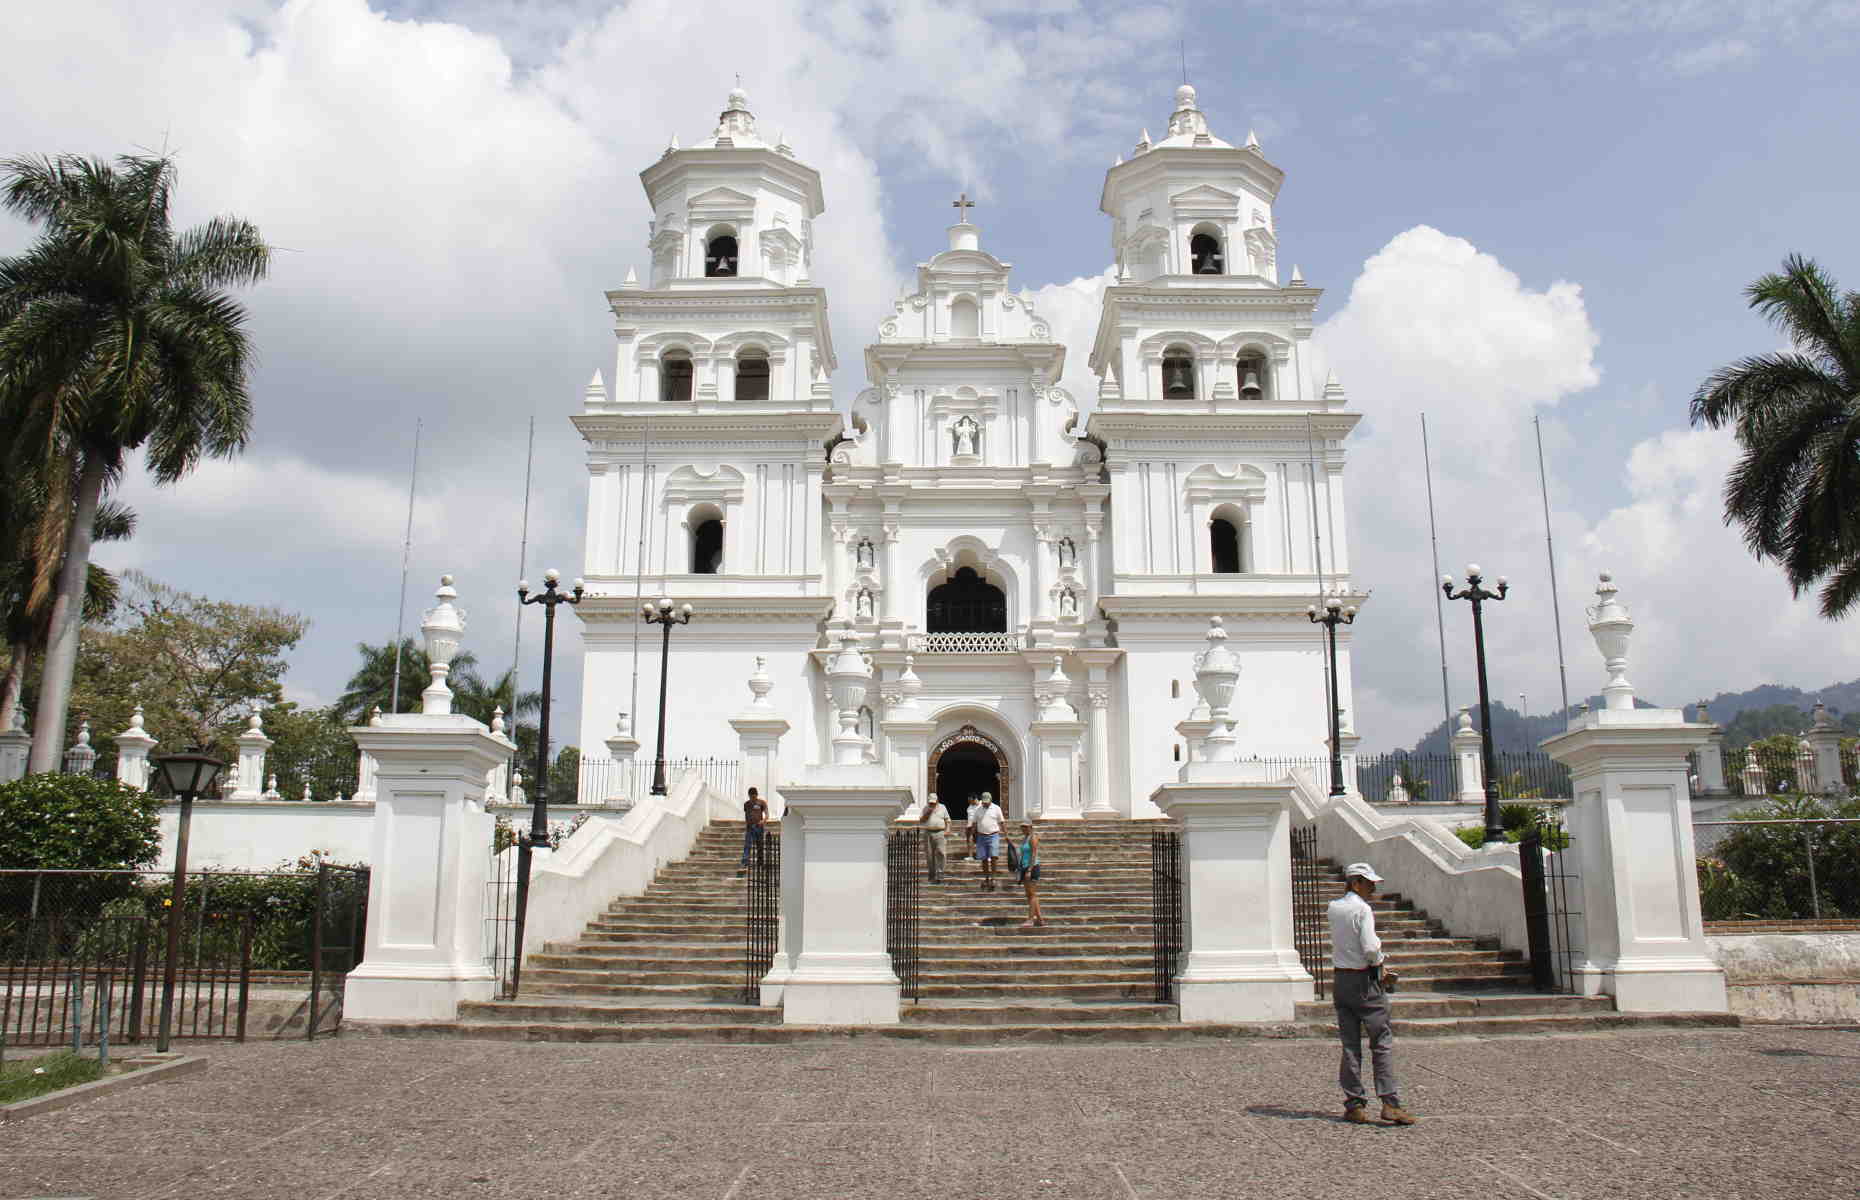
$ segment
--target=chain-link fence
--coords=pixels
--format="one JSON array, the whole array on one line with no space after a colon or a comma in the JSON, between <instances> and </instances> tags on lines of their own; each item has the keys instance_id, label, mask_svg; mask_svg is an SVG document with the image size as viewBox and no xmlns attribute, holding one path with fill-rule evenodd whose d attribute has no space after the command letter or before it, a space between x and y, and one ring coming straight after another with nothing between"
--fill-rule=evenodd
<instances>
[{"instance_id":1,"label":"chain-link fence","mask_svg":"<svg viewBox=\"0 0 1860 1200\"><path fill-rule=\"evenodd\" d=\"M1764 817L1760 815L1694 823L1702 914L1707 922L1743 921L1860 920L1860 817L1810 818Z\"/></svg>"}]
</instances>

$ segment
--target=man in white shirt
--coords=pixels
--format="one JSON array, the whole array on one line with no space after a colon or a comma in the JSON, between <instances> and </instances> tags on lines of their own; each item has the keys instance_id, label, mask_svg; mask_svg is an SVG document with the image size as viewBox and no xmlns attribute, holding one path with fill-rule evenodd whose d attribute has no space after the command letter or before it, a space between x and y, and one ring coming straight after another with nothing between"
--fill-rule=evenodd
<instances>
[{"instance_id":1,"label":"man in white shirt","mask_svg":"<svg viewBox=\"0 0 1860 1200\"><path fill-rule=\"evenodd\" d=\"M930 793L926 807L920 818L920 825L926 830L927 868L930 883L941 883L946 867L945 832L949 824L948 811L941 803L936 793Z\"/></svg>"},{"instance_id":2,"label":"man in white shirt","mask_svg":"<svg viewBox=\"0 0 1860 1200\"><path fill-rule=\"evenodd\" d=\"M1000 852L1002 821L999 808L994 804L991 793L983 792L969 810L969 826L974 836L975 856L982 865L983 878L980 890L989 891L995 890L995 858Z\"/></svg>"},{"instance_id":3,"label":"man in white shirt","mask_svg":"<svg viewBox=\"0 0 1860 1200\"><path fill-rule=\"evenodd\" d=\"M1381 1121L1396 1125L1413 1125L1416 1119L1401 1106L1394 1066L1390 1004L1383 978L1384 960L1370 899L1380 878L1368 863L1358 862L1345 867L1347 893L1328 906L1333 963L1332 993L1343 1050L1338 1080L1345 1094L1345 1121L1358 1124L1373 1124L1367 1113L1367 1098L1361 1076L1361 1038L1367 1028L1377 1093L1382 1100Z\"/></svg>"}]
</instances>

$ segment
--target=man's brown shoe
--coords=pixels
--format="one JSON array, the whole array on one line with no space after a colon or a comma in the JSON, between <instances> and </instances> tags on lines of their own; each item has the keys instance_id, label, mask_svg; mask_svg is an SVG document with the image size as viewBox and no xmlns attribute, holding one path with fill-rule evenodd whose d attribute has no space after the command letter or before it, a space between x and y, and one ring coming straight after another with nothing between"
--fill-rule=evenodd
<instances>
[{"instance_id":1,"label":"man's brown shoe","mask_svg":"<svg viewBox=\"0 0 1860 1200\"><path fill-rule=\"evenodd\" d=\"M1363 1125L1369 1125L1374 1123L1367 1113L1366 1105L1353 1105L1346 1108L1343 1119L1347 1123Z\"/></svg>"},{"instance_id":2,"label":"man's brown shoe","mask_svg":"<svg viewBox=\"0 0 1860 1200\"><path fill-rule=\"evenodd\" d=\"M1400 1126L1410 1126L1416 1123L1417 1118L1399 1105L1384 1102L1381 1112L1381 1121L1385 1123Z\"/></svg>"}]
</instances>

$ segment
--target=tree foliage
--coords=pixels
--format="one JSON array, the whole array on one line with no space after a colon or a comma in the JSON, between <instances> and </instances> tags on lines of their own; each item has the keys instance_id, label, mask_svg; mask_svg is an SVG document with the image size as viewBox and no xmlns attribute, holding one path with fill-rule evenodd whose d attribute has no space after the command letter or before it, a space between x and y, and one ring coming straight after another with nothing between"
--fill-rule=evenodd
<instances>
[{"instance_id":1,"label":"tree foliage","mask_svg":"<svg viewBox=\"0 0 1860 1200\"><path fill-rule=\"evenodd\" d=\"M1751 825L1728 832L1698 863L1702 911L1707 920L1808 918L1814 914L1817 897L1822 917L1860 917L1860 825ZM1811 796L1798 795L1777 798L1762 806L1733 814L1733 820L1803 820L1819 818L1860 819L1860 799L1852 797L1833 803ZM1814 855L1813 886L1811 891L1810 852Z\"/></svg>"},{"instance_id":2,"label":"tree foliage","mask_svg":"<svg viewBox=\"0 0 1860 1200\"><path fill-rule=\"evenodd\" d=\"M115 869L147 866L158 857L160 845L157 817L163 801L117 783L75 775L41 773L0 786L0 869Z\"/></svg>"},{"instance_id":3,"label":"tree foliage","mask_svg":"<svg viewBox=\"0 0 1860 1200\"><path fill-rule=\"evenodd\" d=\"M0 260L0 420L6 460L41 471L51 492L38 540L59 562L49 598L41 720L36 724L32 763L38 771L55 767L68 709L96 513L107 485L119 476L131 451L144 450L150 475L161 485L182 479L203 456L228 457L242 450L249 434L252 407L246 384L252 357L243 308L224 291L265 277L270 252L251 223L227 216L181 231L169 219L176 164L166 156L129 155L110 162L73 156L13 158L0 164L0 206L39 227L39 236L23 253Z\"/></svg>"},{"instance_id":4,"label":"tree foliage","mask_svg":"<svg viewBox=\"0 0 1860 1200\"><path fill-rule=\"evenodd\" d=\"M1779 273L1764 275L1746 288L1747 302L1790 340L1790 350L1742 358L1715 371L1699 387L1691 403L1692 424L1733 428L1743 452L1725 484L1725 522L1740 526L1747 547L1760 560L1778 561L1796 596L1820 584L1820 612L1829 619L1844 616L1860 601L1860 292L1843 292L1812 260L1790 254Z\"/></svg>"},{"instance_id":5,"label":"tree foliage","mask_svg":"<svg viewBox=\"0 0 1860 1200\"><path fill-rule=\"evenodd\" d=\"M232 755L243 718L254 708L280 703L287 652L296 646L308 627L305 618L278 608L214 600L165 585L136 570L124 573L124 592L114 621L93 629L80 656L73 709L90 714L94 742L101 743L125 729L138 702L145 708L145 728L162 743L157 753L199 745L225 757Z\"/></svg>"}]
</instances>

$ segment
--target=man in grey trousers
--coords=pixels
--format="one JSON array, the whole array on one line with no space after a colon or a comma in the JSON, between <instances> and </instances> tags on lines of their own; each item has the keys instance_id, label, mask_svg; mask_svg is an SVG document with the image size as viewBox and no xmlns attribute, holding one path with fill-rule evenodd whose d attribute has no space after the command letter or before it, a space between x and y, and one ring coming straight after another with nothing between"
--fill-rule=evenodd
<instances>
[{"instance_id":1,"label":"man in grey trousers","mask_svg":"<svg viewBox=\"0 0 1860 1200\"><path fill-rule=\"evenodd\" d=\"M1390 1005L1384 979L1384 961L1370 899L1380 878L1368 863L1358 862L1346 867L1346 893L1328 906L1333 962L1333 997L1342 1047L1339 1081L1345 1096L1345 1121L1371 1125L1361 1073L1361 1038L1368 1031L1377 1095L1382 1099L1381 1121L1394 1125L1412 1125L1417 1120L1401 1106L1394 1066Z\"/></svg>"}]
</instances>

